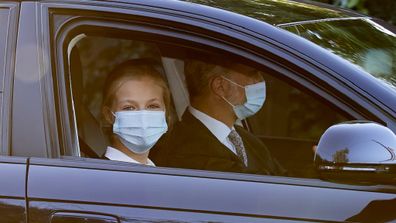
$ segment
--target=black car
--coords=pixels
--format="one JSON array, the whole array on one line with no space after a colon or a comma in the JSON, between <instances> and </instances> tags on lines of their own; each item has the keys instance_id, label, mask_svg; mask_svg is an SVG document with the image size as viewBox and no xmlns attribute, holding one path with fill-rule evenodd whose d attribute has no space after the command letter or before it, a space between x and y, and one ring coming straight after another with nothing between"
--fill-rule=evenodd
<instances>
[{"instance_id":1,"label":"black car","mask_svg":"<svg viewBox=\"0 0 396 223\"><path fill-rule=\"evenodd\" d=\"M43 0L39 1L0 1L0 91L0 137L0 222L107 222L363 222L396 222L395 149L392 145L396 128L396 38L395 29L379 20L349 11L312 3L281 0L197 0L191 1L129 0L96 1L74 0ZM106 74L118 63L131 58L151 58L162 63L162 70L168 81L172 94L176 121L190 104L183 78L183 60L192 56L202 57L206 55L232 58L264 72L267 85L267 99L263 108L259 113L240 124L265 142L272 154L289 173L288 177L146 166L100 159L107 144L106 132L102 130L100 111L101 93ZM350 124L361 123L351 120L370 120L388 128L389 144L381 144L381 134L371 134L369 129L362 142L373 135L389 154L385 163L364 143L356 147L355 153L344 151L327 159L321 152L315 157L314 149L325 130L338 123ZM359 161L352 154L365 157Z\"/></svg>"}]
</instances>

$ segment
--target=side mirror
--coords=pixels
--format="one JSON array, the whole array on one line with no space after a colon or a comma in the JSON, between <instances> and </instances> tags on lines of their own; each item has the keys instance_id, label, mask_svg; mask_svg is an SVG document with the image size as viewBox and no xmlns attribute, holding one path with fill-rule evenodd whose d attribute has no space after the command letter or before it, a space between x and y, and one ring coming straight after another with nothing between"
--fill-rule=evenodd
<instances>
[{"instance_id":1,"label":"side mirror","mask_svg":"<svg viewBox=\"0 0 396 223\"><path fill-rule=\"evenodd\" d=\"M357 183L365 183L374 184L389 183L394 184L396 181L396 136L391 130L384 126L374 122L366 121L351 121L337 124L328 128L321 137L315 153L314 162L320 178L335 181L343 181Z\"/></svg>"}]
</instances>

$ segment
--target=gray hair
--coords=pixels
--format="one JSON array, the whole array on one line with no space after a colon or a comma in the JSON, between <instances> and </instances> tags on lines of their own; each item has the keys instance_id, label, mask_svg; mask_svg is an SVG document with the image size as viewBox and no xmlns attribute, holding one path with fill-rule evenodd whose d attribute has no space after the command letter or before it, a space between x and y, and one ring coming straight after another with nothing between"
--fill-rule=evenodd
<instances>
[{"instance_id":1,"label":"gray hair","mask_svg":"<svg viewBox=\"0 0 396 223\"><path fill-rule=\"evenodd\" d=\"M204 62L196 60L185 60L184 71L188 89L190 96L190 100L198 96L202 95L202 94L209 84L212 78L221 75L226 75L229 71L229 69L219 65Z\"/></svg>"},{"instance_id":2,"label":"gray hair","mask_svg":"<svg viewBox=\"0 0 396 223\"><path fill-rule=\"evenodd\" d=\"M211 80L215 77L222 75L227 76L233 71L235 71L248 76L259 75L263 76L263 73L252 67L241 64L236 62L220 60L212 59L217 63L205 62L197 60L185 60L184 71L185 75L188 89L190 95L190 99L194 99L195 97L200 96L204 93L208 86Z\"/></svg>"}]
</instances>

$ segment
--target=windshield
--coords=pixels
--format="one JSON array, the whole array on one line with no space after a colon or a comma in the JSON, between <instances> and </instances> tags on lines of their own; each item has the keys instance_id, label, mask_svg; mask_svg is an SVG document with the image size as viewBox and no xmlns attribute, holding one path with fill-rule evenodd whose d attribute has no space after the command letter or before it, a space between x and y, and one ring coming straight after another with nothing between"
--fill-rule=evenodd
<instances>
[{"instance_id":1,"label":"windshield","mask_svg":"<svg viewBox=\"0 0 396 223\"><path fill-rule=\"evenodd\" d=\"M322 21L281 27L287 30L299 35L321 46L359 66L369 73L396 89L396 34L395 34L369 19L361 19L340 20L332 21Z\"/></svg>"}]
</instances>

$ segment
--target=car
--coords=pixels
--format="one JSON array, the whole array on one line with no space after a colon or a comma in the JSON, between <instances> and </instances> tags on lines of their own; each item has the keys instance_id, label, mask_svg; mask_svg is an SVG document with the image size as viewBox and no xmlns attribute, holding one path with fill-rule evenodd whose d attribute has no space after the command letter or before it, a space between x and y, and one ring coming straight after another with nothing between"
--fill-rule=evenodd
<instances>
[{"instance_id":1,"label":"car","mask_svg":"<svg viewBox=\"0 0 396 223\"><path fill-rule=\"evenodd\" d=\"M290 222L396 222L395 148L393 142L396 129L396 35L393 27L377 19L346 10L306 1L266 0L193 0L189 1L131 0L40 0L14 1L0 1L0 81L1 86L0 139L0 202L1 222L51 223L68 222ZM265 143L272 154L288 172L289 176L275 176L163 167L154 167L100 159L107 143L107 126L102 125L100 112L101 92L107 74L113 66L129 58L152 58L162 63L161 69L168 81L173 100L175 120L179 119L189 104L188 92L184 82L183 67L185 58L203 58L207 55L233 59L262 71L267 85L267 98L263 109L256 115L239 123ZM350 129L342 135L365 132L356 136L363 141L349 153L342 142L349 142L348 138L329 137L340 134L339 130ZM388 151L386 162L378 158L383 154L373 151L365 140L374 141ZM336 142L341 143L339 149L323 145ZM371 134L377 131L385 134Z\"/></svg>"}]
</instances>

